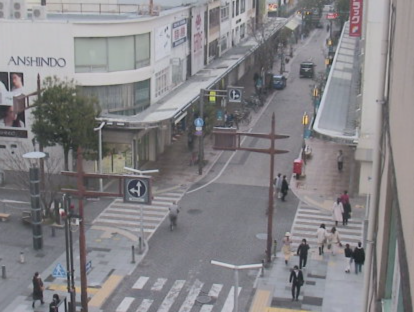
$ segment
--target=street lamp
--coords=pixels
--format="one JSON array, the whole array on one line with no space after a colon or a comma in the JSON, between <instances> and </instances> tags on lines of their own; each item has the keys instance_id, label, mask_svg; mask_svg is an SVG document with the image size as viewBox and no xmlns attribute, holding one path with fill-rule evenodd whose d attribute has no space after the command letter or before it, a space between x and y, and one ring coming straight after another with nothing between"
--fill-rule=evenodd
<instances>
[{"instance_id":1,"label":"street lamp","mask_svg":"<svg viewBox=\"0 0 414 312\"><path fill-rule=\"evenodd\" d=\"M23 159L24 158L35 161L31 162L31 166L29 170L30 184L31 208L31 220L32 226L33 244L33 248L36 250L43 249L42 220L42 212L40 204L40 189L39 185L40 181L40 173L39 169L36 164L37 161L46 157L46 154L42 152L30 152L23 155Z\"/></svg>"},{"instance_id":2,"label":"street lamp","mask_svg":"<svg viewBox=\"0 0 414 312\"><path fill-rule=\"evenodd\" d=\"M98 161L99 173L102 174L102 130L103 128L106 124L106 122L102 122L97 128L94 128L94 131L99 131L99 157ZM99 187L100 192L103 192L103 181L101 177L99 180Z\"/></svg>"},{"instance_id":3,"label":"street lamp","mask_svg":"<svg viewBox=\"0 0 414 312\"><path fill-rule=\"evenodd\" d=\"M263 263L261 264L257 264L239 265L235 265L217 261L211 259L210 263L214 265L234 270L235 285L234 292L234 307L233 312L238 312L238 295L239 281L238 272L239 270L250 269L263 269Z\"/></svg>"}]
</instances>

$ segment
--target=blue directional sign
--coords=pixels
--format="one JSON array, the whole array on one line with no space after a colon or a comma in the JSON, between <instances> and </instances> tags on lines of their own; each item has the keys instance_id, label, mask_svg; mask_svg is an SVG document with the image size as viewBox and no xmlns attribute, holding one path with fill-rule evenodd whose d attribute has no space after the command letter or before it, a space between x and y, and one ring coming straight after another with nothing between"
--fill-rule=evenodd
<instances>
[{"instance_id":1,"label":"blue directional sign","mask_svg":"<svg viewBox=\"0 0 414 312\"><path fill-rule=\"evenodd\" d=\"M58 263L52 273L52 276L56 278L67 278L67 272L64 268L60 263Z\"/></svg>"},{"instance_id":2,"label":"blue directional sign","mask_svg":"<svg viewBox=\"0 0 414 312\"><path fill-rule=\"evenodd\" d=\"M127 177L123 180L125 181L124 186L124 202L132 202L144 204L151 204L151 189L150 177L128 178Z\"/></svg>"},{"instance_id":3,"label":"blue directional sign","mask_svg":"<svg viewBox=\"0 0 414 312\"><path fill-rule=\"evenodd\" d=\"M194 121L195 128L196 127L203 127L204 123L203 119L201 118L196 118Z\"/></svg>"},{"instance_id":4,"label":"blue directional sign","mask_svg":"<svg viewBox=\"0 0 414 312\"><path fill-rule=\"evenodd\" d=\"M243 88L241 87L228 87L227 90L227 94L228 102L231 103L241 103L243 98Z\"/></svg>"},{"instance_id":5,"label":"blue directional sign","mask_svg":"<svg viewBox=\"0 0 414 312\"><path fill-rule=\"evenodd\" d=\"M89 273L92 269L92 262L91 260L87 262L85 266L86 272L86 274L90 274Z\"/></svg>"}]
</instances>

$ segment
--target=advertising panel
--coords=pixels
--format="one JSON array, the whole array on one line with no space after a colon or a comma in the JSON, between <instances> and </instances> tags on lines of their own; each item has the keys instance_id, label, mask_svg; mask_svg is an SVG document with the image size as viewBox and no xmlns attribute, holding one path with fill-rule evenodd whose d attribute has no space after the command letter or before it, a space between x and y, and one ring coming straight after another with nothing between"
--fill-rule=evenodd
<instances>
[{"instance_id":1,"label":"advertising panel","mask_svg":"<svg viewBox=\"0 0 414 312\"><path fill-rule=\"evenodd\" d=\"M27 134L25 112L24 81L24 75L20 72L0 72L0 137L10 137L27 138Z\"/></svg>"},{"instance_id":2,"label":"advertising panel","mask_svg":"<svg viewBox=\"0 0 414 312\"><path fill-rule=\"evenodd\" d=\"M171 27L170 25L166 25L166 26L158 28L155 31L155 61L158 61L165 57L170 55L171 51Z\"/></svg>"},{"instance_id":3,"label":"advertising panel","mask_svg":"<svg viewBox=\"0 0 414 312\"><path fill-rule=\"evenodd\" d=\"M363 4L363 0L351 0L350 5L350 21L349 36L354 37L361 37L362 33L362 16Z\"/></svg>"},{"instance_id":4,"label":"advertising panel","mask_svg":"<svg viewBox=\"0 0 414 312\"><path fill-rule=\"evenodd\" d=\"M173 40L173 44L172 42L173 47L175 47L187 41L187 21L186 19L182 19L182 20L176 22L172 24Z\"/></svg>"},{"instance_id":5,"label":"advertising panel","mask_svg":"<svg viewBox=\"0 0 414 312\"><path fill-rule=\"evenodd\" d=\"M202 7L192 8L192 34L191 47L192 51L191 56L191 75L193 75L204 67L204 8Z\"/></svg>"}]
</instances>

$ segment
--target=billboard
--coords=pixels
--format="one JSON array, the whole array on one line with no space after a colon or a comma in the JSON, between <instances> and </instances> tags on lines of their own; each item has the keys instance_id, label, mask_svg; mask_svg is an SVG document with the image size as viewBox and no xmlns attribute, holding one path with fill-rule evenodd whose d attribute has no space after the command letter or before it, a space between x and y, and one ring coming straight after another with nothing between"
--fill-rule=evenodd
<instances>
[{"instance_id":1,"label":"billboard","mask_svg":"<svg viewBox=\"0 0 414 312\"><path fill-rule=\"evenodd\" d=\"M173 38L173 42L172 46L175 47L187 41L187 21L186 19L182 19L182 20L175 22L172 26Z\"/></svg>"},{"instance_id":2,"label":"billboard","mask_svg":"<svg viewBox=\"0 0 414 312\"><path fill-rule=\"evenodd\" d=\"M0 137L10 137L27 138L26 120L25 111L24 81L24 75L20 72L0 72Z\"/></svg>"},{"instance_id":3,"label":"billboard","mask_svg":"<svg viewBox=\"0 0 414 312\"><path fill-rule=\"evenodd\" d=\"M349 36L354 37L361 37L362 33L362 8L363 0L351 0L350 3L350 21Z\"/></svg>"},{"instance_id":4,"label":"billboard","mask_svg":"<svg viewBox=\"0 0 414 312\"><path fill-rule=\"evenodd\" d=\"M204 67L204 7L196 7L192 9L192 21L191 19L192 27L192 33L191 48L192 52L191 55L191 75L193 75Z\"/></svg>"},{"instance_id":5,"label":"billboard","mask_svg":"<svg viewBox=\"0 0 414 312\"><path fill-rule=\"evenodd\" d=\"M170 25L166 25L166 26L158 28L155 31L155 61L158 61L165 57L169 56L171 52L171 27Z\"/></svg>"}]
</instances>

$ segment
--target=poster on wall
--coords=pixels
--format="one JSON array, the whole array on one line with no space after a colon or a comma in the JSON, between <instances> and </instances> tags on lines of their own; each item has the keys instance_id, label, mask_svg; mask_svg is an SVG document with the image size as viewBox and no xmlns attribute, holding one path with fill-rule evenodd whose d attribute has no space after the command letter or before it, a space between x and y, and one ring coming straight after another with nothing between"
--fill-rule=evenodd
<instances>
[{"instance_id":1,"label":"poster on wall","mask_svg":"<svg viewBox=\"0 0 414 312\"><path fill-rule=\"evenodd\" d=\"M363 1L361 0L351 0L350 5L350 21L349 36L354 37L361 37L362 33L362 7Z\"/></svg>"},{"instance_id":2,"label":"poster on wall","mask_svg":"<svg viewBox=\"0 0 414 312\"><path fill-rule=\"evenodd\" d=\"M191 55L191 75L193 75L204 67L204 7L197 7L192 10L192 26Z\"/></svg>"},{"instance_id":3,"label":"poster on wall","mask_svg":"<svg viewBox=\"0 0 414 312\"><path fill-rule=\"evenodd\" d=\"M0 137L10 137L27 138L26 120L25 112L24 79L23 73L15 72L7 73L9 72L0 72Z\"/></svg>"},{"instance_id":4,"label":"poster on wall","mask_svg":"<svg viewBox=\"0 0 414 312\"><path fill-rule=\"evenodd\" d=\"M182 43L186 42L187 38L187 19L183 19L174 23L173 23L172 27L173 41L172 46L175 47L182 44Z\"/></svg>"},{"instance_id":5,"label":"poster on wall","mask_svg":"<svg viewBox=\"0 0 414 312\"><path fill-rule=\"evenodd\" d=\"M160 28L155 29L155 61L158 61L167 56L170 55L171 51L171 28L170 24Z\"/></svg>"}]
</instances>

